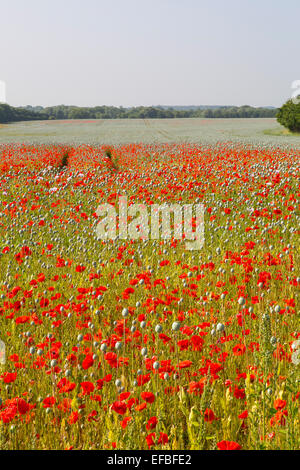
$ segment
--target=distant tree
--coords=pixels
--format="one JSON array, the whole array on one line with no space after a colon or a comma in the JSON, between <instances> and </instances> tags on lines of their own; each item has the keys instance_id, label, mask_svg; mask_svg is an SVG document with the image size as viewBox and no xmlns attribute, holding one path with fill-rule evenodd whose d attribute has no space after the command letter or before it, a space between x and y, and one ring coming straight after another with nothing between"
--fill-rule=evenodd
<instances>
[{"instance_id":1,"label":"distant tree","mask_svg":"<svg viewBox=\"0 0 300 470\"><path fill-rule=\"evenodd\" d=\"M216 106L208 109L204 107L177 107L142 107L127 108L108 106L82 107L61 105L43 108L27 106L24 108L15 108L5 104L0 104L0 122L6 122L50 119L48 120L65 119L146 119L171 118L218 118L275 117L277 112L276 108L255 108L248 106L236 107L224 106L220 107Z\"/></svg>"},{"instance_id":2,"label":"distant tree","mask_svg":"<svg viewBox=\"0 0 300 470\"><path fill-rule=\"evenodd\" d=\"M47 117L40 113L23 108L17 108L10 106L7 104L0 104L0 123L5 123L21 121L25 121L38 120L47 119Z\"/></svg>"},{"instance_id":3,"label":"distant tree","mask_svg":"<svg viewBox=\"0 0 300 470\"><path fill-rule=\"evenodd\" d=\"M298 99L299 103L295 103L291 100L287 101L279 110L277 114L277 121L292 132L300 132L300 95Z\"/></svg>"},{"instance_id":4,"label":"distant tree","mask_svg":"<svg viewBox=\"0 0 300 470\"><path fill-rule=\"evenodd\" d=\"M207 109L203 111L203 116L206 118L212 118L213 116L213 111L211 109Z\"/></svg>"}]
</instances>

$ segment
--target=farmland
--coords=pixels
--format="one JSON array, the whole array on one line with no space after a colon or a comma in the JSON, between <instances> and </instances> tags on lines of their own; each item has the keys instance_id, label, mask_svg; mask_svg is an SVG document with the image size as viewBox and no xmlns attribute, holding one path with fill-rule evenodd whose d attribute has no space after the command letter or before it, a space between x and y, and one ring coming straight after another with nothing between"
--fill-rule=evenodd
<instances>
[{"instance_id":1,"label":"farmland","mask_svg":"<svg viewBox=\"0 0 300 470\"><path fill-rule=\"evenodd\" d=\"M261 118L259 119L151 119L145 120L137 119L125 120L127 119L47 121L21 122L12 124L0 125L0 143L17 143L58 144L62 143L99 145L108 144L145 143L149 144L158 143L182 143L213 144L217 142L242 142L260 145L289 146L300 147L300 135L290 135L272 118Z\"/></svg>"},{"instance_id":2,"label":"farmland","mask_svg":"<svg viewBox=\"0 0 300 470\"><path fill-rule=\"evenodd\" d=\"M6 126L0 129L1 140L38 141L37 145L4 143L0 147L0 264L0 338L6 346L6 357L0 365L0 448L7 449L296 449L300 446L299 395L300 332L299 327L299 168L300 152L297 137L264 135L262 129L275 127L273 122L238 123L230 143L217 141L227 139L233 122L202 123L180 122L167 122L26 123ZM104 202L117 206L119 196L127 196L129 203L144 203L148 208L155 203L202 203L205 210L205 243L200 251L187 251L183 240L98 240L95 229L98 222L97 207ZM249 145L238 143L239 135L249 134ZM111 159L106 156L107 148L98 142L116 144L109 148ZM71 140L67 145L53 144L64 140Z\"/></svg>"}]
</instances>

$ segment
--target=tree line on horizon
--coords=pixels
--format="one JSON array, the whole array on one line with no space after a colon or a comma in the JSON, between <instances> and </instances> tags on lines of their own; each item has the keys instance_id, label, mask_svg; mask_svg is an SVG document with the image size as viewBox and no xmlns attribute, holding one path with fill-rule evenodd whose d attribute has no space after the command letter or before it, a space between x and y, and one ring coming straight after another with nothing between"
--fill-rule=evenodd
<instances>
[{"instance_id":1,"label":"tree line on horizon","mask_svg":"<svg viewBox=\"0 0 300 470\"><path fill-rule=\"evenodd\" d=\"M109 106L83 107L62 105L47 107L43 107L39 106L35 107L30 106L22 107L13 107L7 104L0 104L0 123L4 123L20 121L42 120L87 119L150 119L157 118L161 119L166 118L249 118L276 117L278 110L277 108L252 107L247 105L238 107L235 106L205 107L181 109L161 107L144 107L144 106L128 108Z\"/></svg>"}]
</instances>

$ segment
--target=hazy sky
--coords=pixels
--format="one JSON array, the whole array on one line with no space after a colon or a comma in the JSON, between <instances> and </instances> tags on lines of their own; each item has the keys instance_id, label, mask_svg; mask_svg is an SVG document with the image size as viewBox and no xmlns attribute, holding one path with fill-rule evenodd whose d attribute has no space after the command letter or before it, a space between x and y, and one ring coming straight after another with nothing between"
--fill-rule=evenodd
<instances>
[{"instance_id":1,"label":"hazy sky","mask_svg":"<svg viewBox=\"0 0 300 470\"><path fill-rule=\"evenodd\" d=\"M300 0L42 0L7 0L0 3L0 80L6 81L7 103L14 105L41 105L72 104L82 106L106 105L125 106L150 105L193 105L203 104L238 105L249 104L255 106L271 105L278 106L291 96L291 83L300 79L299 21L300 15Z\"/></svg>"}]
</instances>

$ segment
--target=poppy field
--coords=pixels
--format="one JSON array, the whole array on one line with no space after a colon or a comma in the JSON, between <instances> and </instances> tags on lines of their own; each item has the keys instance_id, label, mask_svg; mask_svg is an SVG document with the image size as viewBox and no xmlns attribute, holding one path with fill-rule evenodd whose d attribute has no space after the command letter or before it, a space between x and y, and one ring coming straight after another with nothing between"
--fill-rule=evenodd
<instances>
[{"instance_id":1,"label":"poppy field","mask_svg":"<svg viewBox=\"0 0 300 470\"><path fill-rule=\"evenodd\" d=\"M284 148L223 142L218 144L130 144L107 147L96 145L62 145L0 144L0 338L2 346L0 358L0 449L136 449L209 450L300 449L299 380L300 348L299 301L299 174L300 152L298 148ZM187 251L183 240L99 240L96 236L97 208L102 202L116 206L121 195L126 195L130 204L201 203L205 209L205 243L200 251Z\"/></svg>"}]
</instances>

